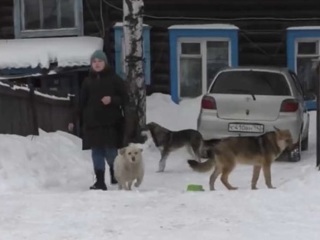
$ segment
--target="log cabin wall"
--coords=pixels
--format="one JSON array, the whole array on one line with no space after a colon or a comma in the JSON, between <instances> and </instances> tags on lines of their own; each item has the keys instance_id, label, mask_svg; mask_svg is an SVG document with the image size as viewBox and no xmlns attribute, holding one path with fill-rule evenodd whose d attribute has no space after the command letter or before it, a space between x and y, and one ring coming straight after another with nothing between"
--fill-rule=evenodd
<instances>
[{"instance_id":1,"label":"log cabin wall","mask_svg":"<svg viewBox=\"0 0 320 240\"><path fill-rule=\"evenodd\" d=\"M14 38L14 24L13 19L14 21L13 14L13 0L0 0L0 39L9 39Z\"/></svg>"},{"instance_id":2,"label":"log cabin wall","mask_svg":"<svg viewBox=\"0 0 320 240\"><path fill-rule=\"evenodd\" d=\"M239 27L239 65L267 65L286 66L286 28L292 26L320 25L320 0L251 0L190 0L144 0L145 6L145 14L144 23L149 24L151 27L151 81L152 85L151 92L160 92L169 93L170 88L169 65L169 37L167 27L176 24L226 23L233 24ZM109 6L108 15L111 21L122 21L122 12ZM122 8L122 1L114 0L106 0L118 8ZM112 42L112 33L110 36Z\"/></svg>"}]
</instances>

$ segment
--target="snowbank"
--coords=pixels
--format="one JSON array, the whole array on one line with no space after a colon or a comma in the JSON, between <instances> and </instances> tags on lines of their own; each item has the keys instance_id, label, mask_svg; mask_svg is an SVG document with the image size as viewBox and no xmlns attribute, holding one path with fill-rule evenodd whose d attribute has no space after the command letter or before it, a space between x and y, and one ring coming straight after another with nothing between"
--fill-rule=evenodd
<instances>
[{"instance_id":1,"label":"snowbank","mask_svg":"<svg viewBox=\"0 0 320 240\"><path fill-rule=\"evenodd\" d=\"M0 135L0 192L9 191L33 190L70 187L79 186L79 179L86 178L87 182L91 182L90 176L92 175L91 162L86 152L81 151L81 143L79 139L73 136L63 132L47 133L40 131L40 136L34 136L24 137L13 135Z\"/></svg>"}]
</instances>

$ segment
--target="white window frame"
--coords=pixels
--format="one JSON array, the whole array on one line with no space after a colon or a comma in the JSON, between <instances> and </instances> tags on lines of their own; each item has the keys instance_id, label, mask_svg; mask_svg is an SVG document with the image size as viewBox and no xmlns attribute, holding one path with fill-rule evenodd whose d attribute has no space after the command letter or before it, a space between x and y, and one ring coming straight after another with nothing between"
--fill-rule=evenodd
<instances>
[{"instance_id":1,"label":"white window frame","mask_svg":"<svg viewBox=\"0 0 320 240\"><path fill-rule=\"evenodd\" d=\"M25 22L24 15L24 0L14 0L14 28L15 38L26 38L43 37L47 37L70 36L83 36L83 7L82 0L75 0L74 9L75 27L71 28L44 29L32 30L24 30L24 20ZM40 0L43 1L50 1L50 0ZM56 0L51 0L52 1Z\"/></svg>"},{"instance_id":2,"label":"white window frame","mask_svg":"<svg viewBox=\"0 0 320 240\"><path fill-rule=\"evenodd\" d=\"M228 65L231 66L231 40L230 38L216 37L208 37L210 38L204 37L182 37L178 39L177 44L178 44L177 49L177 64L178 86L178 95L180 98L180 90L181 86L180 75L180 58L182 54L181 55L181 43L200 43L200 54L202 59L201 64L202 62L202 94L205 94L207 91L207 54L206 43L209 41L219 41L219 42L223 41L228 43ZM192 54L188 56L192 57ZM188 55L184 54L183 55L187 56ZM196 55L193 56L196 57Z\"/></svg>"}]
</instances>

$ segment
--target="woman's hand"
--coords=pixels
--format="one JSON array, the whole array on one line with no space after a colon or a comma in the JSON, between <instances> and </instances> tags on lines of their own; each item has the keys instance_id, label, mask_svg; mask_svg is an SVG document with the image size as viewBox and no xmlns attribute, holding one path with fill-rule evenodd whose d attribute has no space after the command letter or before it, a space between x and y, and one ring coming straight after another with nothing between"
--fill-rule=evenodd
<instances>
[{"instance_id":1,"label":"woman's hand","mask_svg":"<svg viewBox=\"0 0 320 240\"><path fill-rule=\"evenodd\" d=\"M73 123L69 123L68 125L68 129L71 133L72 132L74 128L74 124Z\"/></svg>"},{"instance_id":2,"label":"woman's hand","mask_svg":"<svg viewBox=\"0 0 320 240\"><path fill-rule=\"evenodd\" d=\"M106 105L110 104L111 100L111 97L109 96L104 96L101 100L104 105Z\"/></svg>"}]
</instances>

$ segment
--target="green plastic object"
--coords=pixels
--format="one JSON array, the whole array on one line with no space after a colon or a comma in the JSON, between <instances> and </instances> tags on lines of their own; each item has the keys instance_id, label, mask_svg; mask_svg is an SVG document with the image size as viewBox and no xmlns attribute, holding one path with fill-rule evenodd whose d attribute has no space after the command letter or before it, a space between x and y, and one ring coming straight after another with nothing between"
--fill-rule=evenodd
<instances>
[{"instance_id":1,"label":"green plastic object","mask_svg":"<svg viewBox=\"0 0 320 240\"><path fill-rule=\"evenodd\" d=\"M204 191L204 189L202 185L190 184L187 186L187 191Z\"/></svg>"}]
</instances>

